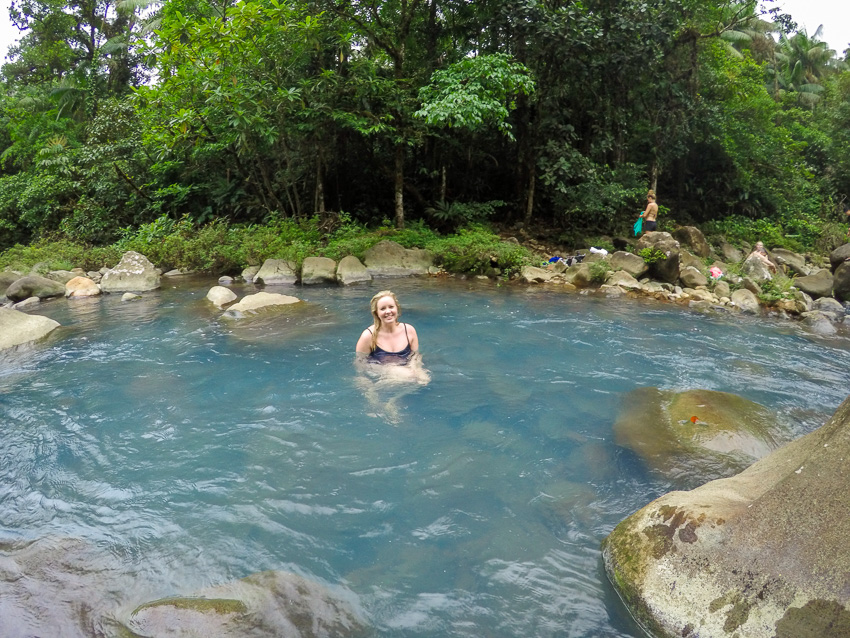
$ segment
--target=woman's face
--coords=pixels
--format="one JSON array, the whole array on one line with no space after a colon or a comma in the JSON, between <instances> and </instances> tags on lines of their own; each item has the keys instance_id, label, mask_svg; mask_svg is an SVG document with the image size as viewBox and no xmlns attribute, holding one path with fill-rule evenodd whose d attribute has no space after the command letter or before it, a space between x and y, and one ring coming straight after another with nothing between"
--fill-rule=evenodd
<instances>
[{"instance_id":1,"label":"woman's face","mask_svg":"<svg viewBox=\"0 0 850 638\"><path fill-rule=\"evenodd\" d=\"M390 296L384 296L378 300L376 309L378 316L382 323L387 324L391 324L396 322L398 317L398 310L394 299Z\"/></svg>"}]
</instances>

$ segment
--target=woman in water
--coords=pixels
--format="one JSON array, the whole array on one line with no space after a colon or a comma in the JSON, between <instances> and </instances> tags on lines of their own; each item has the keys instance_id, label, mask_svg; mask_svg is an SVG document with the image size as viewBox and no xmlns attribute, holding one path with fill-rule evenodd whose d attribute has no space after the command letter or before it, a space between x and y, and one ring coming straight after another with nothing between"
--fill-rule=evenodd
<instances>
[{"instance_id":1,"label":"woman in water","mask_svg":"<svg viewBox=\"0 0 850 638\"><path fill-rule=\"evenodd\" d=\"M430 380L430 374L422 365L417 332L412 325L399 322L401 307L395 294L390 291L381 291L371 299L371 311L374 321L373 325L363 331L356 345L356 365L360 373L357 378L357 383L377 416L383 416L389 423L398 424L401 418L399 400L420 385L427 385Z\"/></svg>"},{"instance_id":2,"label":"woman in water","mask_svg":"<svg viewBox=\"0 0 850 638\"><path fill-rule=\"evenodd\" d=\"M370 361L380 363L388 363L398 365L407 365L419 349L418 337L415 329L412 325L399 322L401 308L397 298L393 292L387 290L377 293L371 300L371 311L374 321L373 325L363 331L356 345L356 352L367 356Z\"/></svg>"}]
</instances>

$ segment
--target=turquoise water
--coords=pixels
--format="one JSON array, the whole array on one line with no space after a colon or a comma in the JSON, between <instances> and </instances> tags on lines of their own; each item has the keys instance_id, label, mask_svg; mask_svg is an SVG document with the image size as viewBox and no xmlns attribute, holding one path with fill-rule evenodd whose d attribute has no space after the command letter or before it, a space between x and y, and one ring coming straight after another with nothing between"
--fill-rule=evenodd
<instances>
[{"instance_id":1,"label":"turquoise water","mask_svg":"<svg viewBox=\"0 0 850 638\"><path fill-rule=\"evenodd\" d=\"M84 543L93 568L34 570L28 579L11 578L0 555L0 626L7 635L80 635L102 630L98 614L121 616L147 600L190 592L268 569L293 571L348 593L381 636L641 637L603 575L598 545L619 521L665 491L693 487L709 477L662 478L649 472L634 454L613 444L612 427L627 392L642 386L732 391L776 410L794 436L820 426L846 396L850 374L848 340L811 338L794 323L706 316L673 306L562 294L542 289L434 279L393 281L361 287L295 288L307 307L271 318L228 323L203 299L212 281L174 282L134 303L122 303L119 296L45 303L38 311L64 324L47 342L0 355L0 543L73 538ZM378 391L398 408L397 423L388 423L380 404L367 401L352 364L354 342L369 322L368 300L380 287L392 287L401 299L405 319L416 325L432 381L424 387ZM86 591L95 618L76 609L71 589ZM64 548L63 540L50 540L47 548Z\"/></svg>"}]
</instances>

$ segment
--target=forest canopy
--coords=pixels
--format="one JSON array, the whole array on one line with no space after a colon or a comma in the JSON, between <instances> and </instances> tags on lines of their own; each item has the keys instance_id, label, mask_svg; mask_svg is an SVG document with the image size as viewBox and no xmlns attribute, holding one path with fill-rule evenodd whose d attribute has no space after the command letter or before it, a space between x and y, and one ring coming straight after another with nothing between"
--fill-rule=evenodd
<instances>
[{"instance_id":1,"label":"forest canopy","mask_svg":"<svg viewBox=\"0 0 850 638\"><path fill-rule=\"evenodd\" d=\"M109 244L143 225L162 219L246 225L314 218L331 229L340 215L367 226L423 220L435 230L451 231L471 222L545 224L569 235L625 232L643 206L647 189L654 188L665 213L681 223L716 222L729 219L776 220L787 228L838 219L850 199L850 49L839 54L777 10L760 10L758 3L708 0L488 0L480 2L461 0L165 0L15 0L9 15L22 34L0 71L0 249L50 236L64 236L95 245Z\"/></svg>"}]
</instances>

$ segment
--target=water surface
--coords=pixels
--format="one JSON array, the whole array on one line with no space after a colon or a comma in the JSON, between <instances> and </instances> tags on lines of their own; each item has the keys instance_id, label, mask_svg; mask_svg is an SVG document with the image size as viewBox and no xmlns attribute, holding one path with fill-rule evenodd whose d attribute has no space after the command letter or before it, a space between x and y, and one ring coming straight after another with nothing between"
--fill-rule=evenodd
<instances>
[{"instance_id":1,"label":"water surface","mask_svg":"<svg viewBox=\"0 0 850 638\"><path fill-rule=\"evenodd\" d=\"M20 580L7 577L0 588L0 613L8 635L48 634L63 617L62 589L87 578L102 583L102 599L94 608L121 617L143 602L237 579L265 570L289 570L349 593L381 636L641 637L601 570L599 543L621 519L668 490L694 487L708 477L682 475L673 481L650 473L634 454L613 444L612 426L628 392L642 386L734 392L773 409L794 437L820 426L845 397L850 377L850 352L845 338L817 339L790 322L705 316L676 307L630 300L606 300L542 289L432 279L391 281L358 287L296 288L306 307L273 317L235 323L226 321L203 299L212 281L168 280L162 290L128 304L117 296L45 303L37 311L64 324L47 341L0 355L0 542L42 540L64 552L68 538L92 548L99 559L69 581L51 566ZM405 317L417 328L432 382L407 393L380 395L396 401L398 423L389 423L380 406L365 401L352 364L354 342L369 322L368 298L389 285L399 294ZM34 599L55 600L56 614L28 613ZM85 618L82 632L102 630L100 621Z\"/></svg>"}]
</instances>

